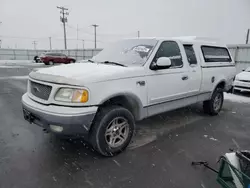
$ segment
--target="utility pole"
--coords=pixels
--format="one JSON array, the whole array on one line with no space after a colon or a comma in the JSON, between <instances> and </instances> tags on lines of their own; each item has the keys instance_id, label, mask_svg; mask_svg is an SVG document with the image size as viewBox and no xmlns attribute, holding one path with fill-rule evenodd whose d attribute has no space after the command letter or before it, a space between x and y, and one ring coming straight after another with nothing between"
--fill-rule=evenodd
<instances>
[{"instance_id":1,"label":"utility pole","mask_svg":"<svg viewBox=\"0 0 250 188\"><path fill-rule=\"evenodd\" d=\"M84 51L84 42L86 41L82 40L83 49Z\"/></svg>"},{"instance_id":2,"label":"utility pole","mask_svg":"<svg viewBox=\"0 0 250 188\"><path fill-rule=\"evenodd\" d=\"M137 32L137 37L140 38L140 31Z\"/></svg>"},{"instance_id":3,"label":"utility pole","mask_svg":"<svg viewBox=\"0 0 250 188\"><path fill-rule=\"evenodd\" d=\"M52 50L52 48L51 37L49 37L50 50Z\"/></svg>"},{"instance_id":4,"label":"utility pole","mask_svg":"<svg viewBox=\"0 0 250 188\"><path fill-rule=\"evenodd\" d=\"M79 32L78 23L77 25L77 50L78 48L78 41L79 37L78 30Z\"/></svg>"},{"instance_id":5,"label":"utility pole","mask_svg":"<svg viewBox=\"0 0 250 188\"><path fill-rule=\"evenodd\" d=\"M37 41L33 41L32 43L34 46L34 50L36 50Z\"/></svg>"},{"instance_id":6,"label":"utility pole","mask_svg":"<svg viewBox=\"0 0 250 188\"><path fill-rule=\"evenodd\" d=\"M246 40L246 44L248 44L249 39L249 35L250 29L247 30Z\"/></svg>"},{"instance_id":7,"label":"utility pole","mask_svg":"<svg viewBox=\"0 0 250 188\"><path fill-rule=\"evenodd\" d=\"M2 42L1 38L0 41L0 47L1 49ZM0 22L0 26L2 24L1 20Z\"/></svg>"},{"instance_id":8,"label":"utility pole","mask_svg":"<svg viewBox=\"0 0 250 188\"><path fill-rule=\"evenodd\" d=\"M96 28L100 25L95 24L91 25L94 27L94 36L95 48L95 50L97 46L96 41Z\"/></svg>"},{"instance_id":9,"label":"utility pole","mask_svg":"<svg viewBox=\"0 0 250 188\"><path fill-rule=\"evenodd\" d=\"M84 46L84 40L82 40L83 50L83 59L85 59L85 55Z\"/></svg>"},{"instance_id":10,"label":"utility pole","mask_svg":"<svg viewBox=\"0 0 250 188\"><path fill-rule=\"evenodd\" d=\"M58 7L58 6L56 7L62 11L59 12L63 15L61 17L60 15L60 20L63 24L64 34L64 43L65 49L67 49L67 45L66 30L65 23L68 21L66 16L70 14L66 11L68 11L68 9L64 7Z\"/></svg>"}]
</instances>

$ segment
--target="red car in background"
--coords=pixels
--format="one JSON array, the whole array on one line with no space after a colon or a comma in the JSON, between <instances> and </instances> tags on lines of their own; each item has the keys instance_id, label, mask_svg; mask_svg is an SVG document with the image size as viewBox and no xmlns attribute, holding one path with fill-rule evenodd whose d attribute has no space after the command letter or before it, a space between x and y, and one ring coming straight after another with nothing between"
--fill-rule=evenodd
<instances>
[{"instance_id":1,"label":"red car in background","mask_svg":"<svg viewBox=\"0 0 250 188\"><path fill-rule=\"evenodd\" d=\"M73 58L71 58L65 55L65 54L60 53L56 53L48 52L50 53L45 53L40 56L40 60L46 65L52 65L56 63L66 64L70 63L74 63L77 61Z\"/></svg>"}]
</instances>

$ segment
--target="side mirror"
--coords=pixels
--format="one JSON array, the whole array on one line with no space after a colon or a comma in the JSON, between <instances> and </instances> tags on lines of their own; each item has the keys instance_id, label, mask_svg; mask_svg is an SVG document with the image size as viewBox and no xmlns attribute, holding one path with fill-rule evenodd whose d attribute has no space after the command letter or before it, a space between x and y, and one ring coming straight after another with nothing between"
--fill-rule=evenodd
<instances>
[{"instance_id":1,"label":"side mirror","mask_svg":"<svg viewBox=\"0 0 250 188\"><path fill-rule=\"evenodd\" d=\"M242 71L245 71L245 69L242 69Z\"/></svg>"},{"instance_id":2,"label":"side mirror","mask_svg":"<svg viewBox=\"0 0 250 188\"><path fill-rule=\"evenodd\" d=\"M171 67L171 59L167 57L161 57L159 58L158 58L157 62L151 65L151 69L153 70L166 69L170 67Z\"/></svg>"},{"instance_id":3,"label":"side mirror","mask_svg":"<svg viewBox=\"0 0 250 188\"><path fill-rule=\"evenodd\" d=\"M157 66L160 67L165 68L169 68L171 66L171 62L170 58L166 57L162 57L158 58L158 59L156 63Z\"/></svg>"}]
</instances>

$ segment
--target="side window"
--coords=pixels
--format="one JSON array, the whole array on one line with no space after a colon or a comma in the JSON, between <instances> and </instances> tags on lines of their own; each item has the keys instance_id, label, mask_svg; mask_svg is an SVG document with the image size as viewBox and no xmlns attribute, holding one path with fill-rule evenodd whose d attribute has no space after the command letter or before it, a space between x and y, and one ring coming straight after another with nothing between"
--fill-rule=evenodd
<instances>
[{"instance_id":1,"label":"side window","mask_svg":"<svg viewBox=\"0 0 250 188\"><path fill-rule=\"evenodd\" d=\"M190 65L197 65L197 61L195 53L192 45L183 45L187 56L188 61Z\"/></svg>"},{"instance_id":2,"label":"side window","mask_svg":"<svg viewBox=\"0 0 250 188\"><path fill-rule=\"evenodd\" d=\"M202 50L205 62L209 63L210 62L231 62L232 60L229 53L227 48L221 47L206 46L202 46L201 48Z\"/></svg>"},{"instance_id":3,"label":"side window","mask_svg":"<svg viewBox=\"0 0 250 188\"><path fill-rule=\"evenodd\" d=\"M171 59L171 67L182 67L183 65L181 53L179 47L177 43L173 41L165 41L164 43L163 41L159 48L154 59L154 62L156 62L158 58L163 57L167 57Z\"/></svg>"}]
</instances>

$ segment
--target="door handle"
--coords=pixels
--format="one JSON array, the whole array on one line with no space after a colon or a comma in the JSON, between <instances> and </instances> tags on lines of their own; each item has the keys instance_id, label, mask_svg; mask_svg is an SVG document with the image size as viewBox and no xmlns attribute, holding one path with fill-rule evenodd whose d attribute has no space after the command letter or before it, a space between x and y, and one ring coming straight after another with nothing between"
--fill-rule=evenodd
<instances>
[{"instance_id":1,"label":"door handle","mask_svg":"<svg viewBox=\"0 0 250 188\"><path fill-rule=\"evenodd\" d=\"M182 79L183 81L188 80L188 76L182 76Z\"/></svg>"},{"instance_id":2,"label":"door handle","mask_svg":"<svg viewBox=\"0 0 250 188\"><path fill-rule=\"evenodd\" d=\"M136 83L141 86L145 86L145 81L137 81Z\"/></svg>"}]
</instances>

